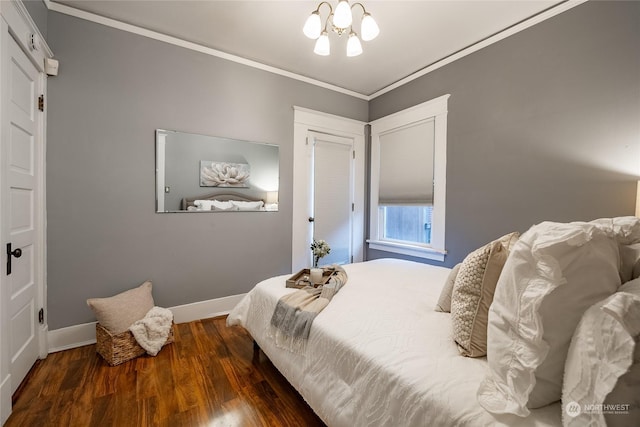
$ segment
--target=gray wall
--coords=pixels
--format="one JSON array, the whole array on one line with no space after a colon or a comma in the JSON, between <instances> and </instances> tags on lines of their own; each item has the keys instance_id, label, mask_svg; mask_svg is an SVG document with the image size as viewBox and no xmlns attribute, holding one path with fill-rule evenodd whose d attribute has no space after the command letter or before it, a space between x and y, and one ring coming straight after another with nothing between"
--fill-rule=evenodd
<instances>
[{"instance_id":1,"label":"gray wall","mask_svg":"<svg viewBox=\"0 0 640 427\"><path fill-rule=\"evenodd\" d=\"M156 304L167 307L243 293L263 278L290 272L293 156L293 104L360 120L367 120L368 102L311 85L50 11L48 18L48 42L60 63L60 75L48 80L47 180L48 260L48 317L50 330L94 320L84 301L88 298L109 296L152 278ZM154 130L159 128L271 143L280 147L280 211L268 214L245 212L230 214L155 214L155 154Z\"/></svg>"},{"instance_id":2,"label":"gray wall","mask_svg":"<svg viewBox=\"0 0 640 427\"><path fill-rule=\"evenodd\" d=\"M373 120L450 92L448 122L446 231L447 265L451 266L460 261L471 251L491 240L514 230L524 231L534 224L546 220L562 221L589 220L600 217L634 215L636 182L640 168L640 2L587 2L439 69L371 101L368 119ZM369 260L391 254L368 250Z\"/></svg>"}]
</instances>

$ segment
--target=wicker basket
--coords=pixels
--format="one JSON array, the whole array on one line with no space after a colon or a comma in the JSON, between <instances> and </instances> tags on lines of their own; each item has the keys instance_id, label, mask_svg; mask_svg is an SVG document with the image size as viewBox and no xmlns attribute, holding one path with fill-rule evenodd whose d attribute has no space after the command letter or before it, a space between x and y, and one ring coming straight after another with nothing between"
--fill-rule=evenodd
<instances>
[{"instance_id":1,"label":"wicker basket","mask_svg":"<svg viewBox=\"0 0 640 427\"><path fill-rule=\"evenodd\" d=\"M146 353L146 351L139 345L130 331L126 331L115 335L112 334L97 322L96 327L96 350L107 362L110 366L115 366ZM174 342L173 324L165 345Z\"/></svg>"}]
</instances>

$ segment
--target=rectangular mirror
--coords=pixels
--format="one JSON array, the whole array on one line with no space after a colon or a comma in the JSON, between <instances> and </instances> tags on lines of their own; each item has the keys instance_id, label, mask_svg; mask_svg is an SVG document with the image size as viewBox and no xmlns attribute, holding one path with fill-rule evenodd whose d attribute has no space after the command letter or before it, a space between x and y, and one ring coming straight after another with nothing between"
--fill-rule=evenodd
<instances>
[{"instance_id":1,"label":"rectangular mirror","mask_svg":"<svg viewBox=\"0 0 640 427\"><path fill-rule=\"evenodd\" d=\"M278 210L279 169L279 149L277 145L186 133L176 131L156 129L156 211L160 213L173 212L223 212L246 211L268 212Z\"/></svg>"}]
</instances>

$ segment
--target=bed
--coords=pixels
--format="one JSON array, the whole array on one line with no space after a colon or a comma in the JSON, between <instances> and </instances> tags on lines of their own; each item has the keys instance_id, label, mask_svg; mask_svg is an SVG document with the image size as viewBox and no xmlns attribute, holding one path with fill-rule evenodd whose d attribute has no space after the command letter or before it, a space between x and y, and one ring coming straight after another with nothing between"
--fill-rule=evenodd
<instances>
[{"instance_id":1,"label":"bed","mask_svg":"<svg viewBox=\"0 0 640 427\"><path fill-rule=\"evenodd\" d=\"M450 314L434 311L442 287L450 272L448 268L395 259L381 259L343 266L348 275L348 281L327 307L315 318L305 350L298 353L279 348L269 336L268 325L278 299L293 290L284 286L289 275L275 277L259 282L228 315L228 326L239 325L247 329L261 349L327 425L333 427L350 426L561 426L561 404L557 403L532 411L530 416L523 418L512 415L492 415L477 403L476 392L488 368L486 358L461 357L452 338Z\"/></svg>"}]
</instances>

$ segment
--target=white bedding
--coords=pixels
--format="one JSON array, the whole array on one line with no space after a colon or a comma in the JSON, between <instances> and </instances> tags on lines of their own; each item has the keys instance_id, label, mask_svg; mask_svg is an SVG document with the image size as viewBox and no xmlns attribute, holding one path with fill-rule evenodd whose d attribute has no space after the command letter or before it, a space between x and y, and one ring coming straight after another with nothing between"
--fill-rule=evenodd
<instances>
[{"instance_id":1,"label":"white bedding","mask_svg":"<svg viewBox=\"0 0 640 427\"><path fill-rule=\"evenodd\" d=\"M331 427L352 426L554 426L561 426L561 407L558 403L536 410L527 418L508 416L495 417L477 404L476 392L487 368L486 358L473 359L460 356L451 336L450 314L433 310L450 269L401 260L383 259L344 266L349 278L346 284L314 321L305 354L295 354L277 347L267 335L267 328L277 300L294 289L285 288L286 275L268 279L256 285L228 316L228 324L244 326L276 367L298 391L325 423Z\"/></svg>"}]
</instances>

